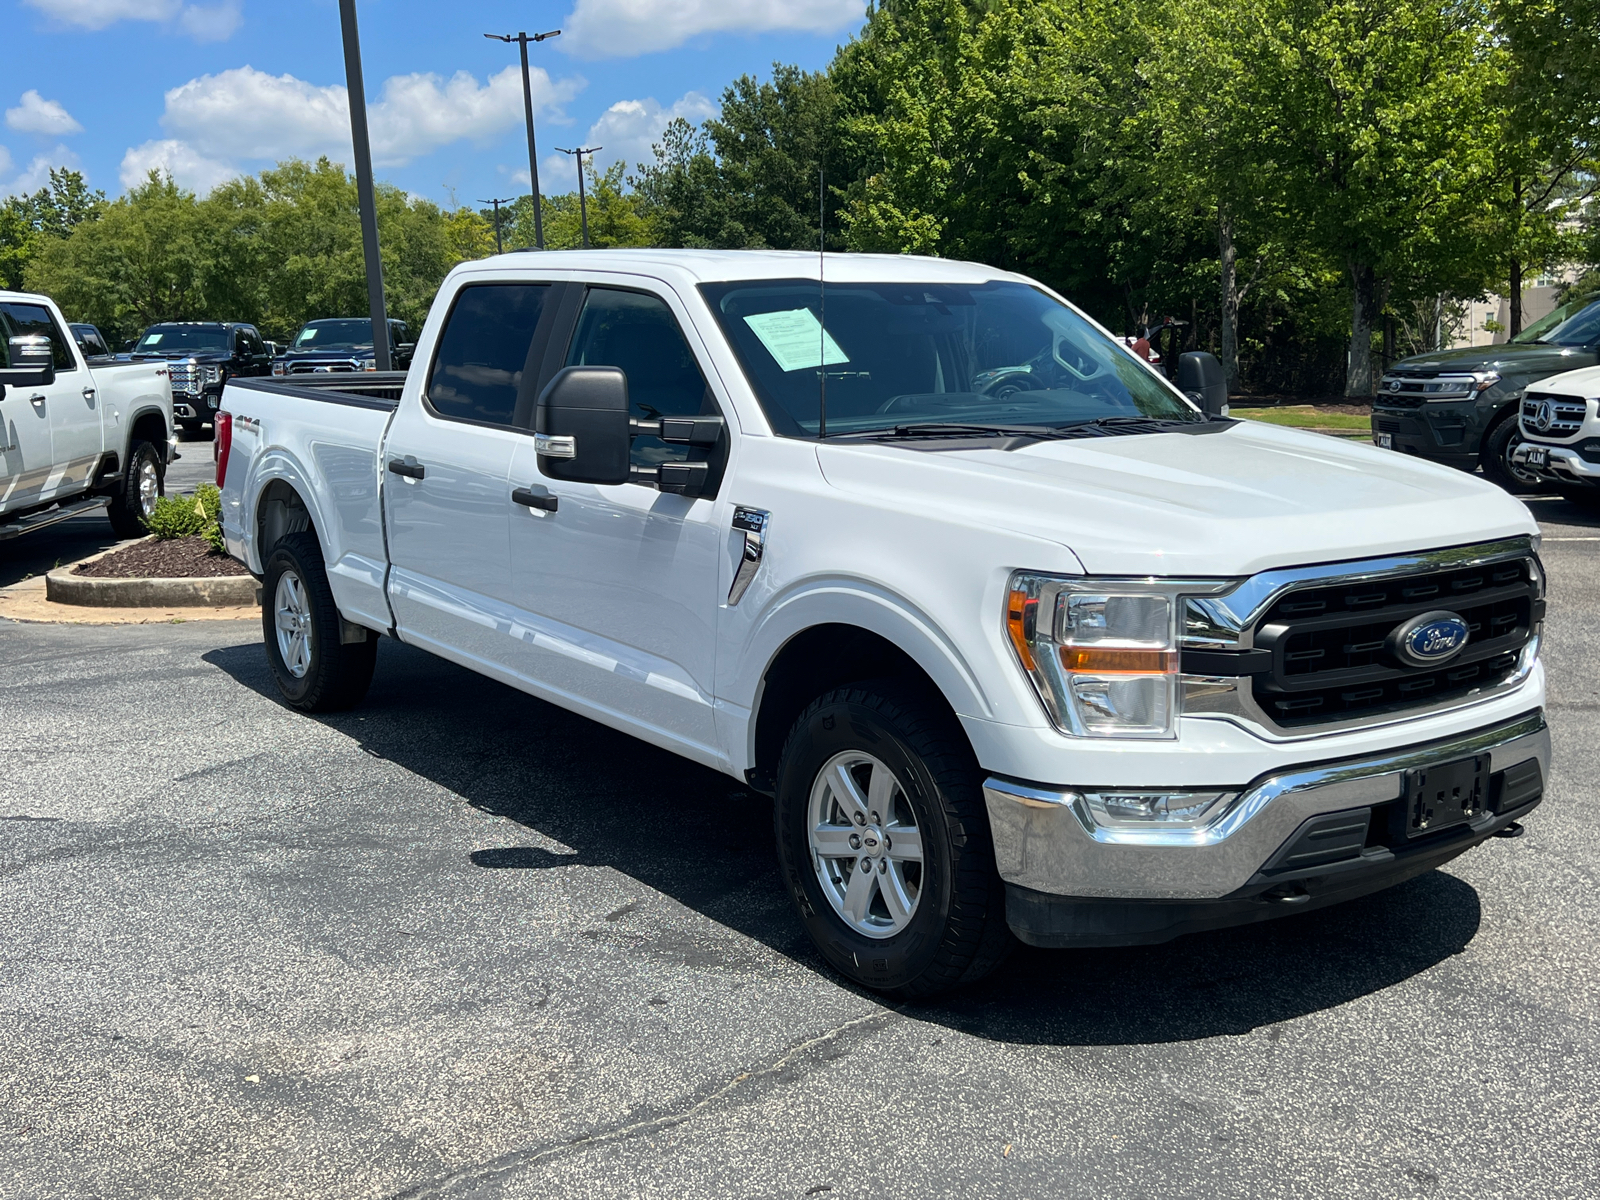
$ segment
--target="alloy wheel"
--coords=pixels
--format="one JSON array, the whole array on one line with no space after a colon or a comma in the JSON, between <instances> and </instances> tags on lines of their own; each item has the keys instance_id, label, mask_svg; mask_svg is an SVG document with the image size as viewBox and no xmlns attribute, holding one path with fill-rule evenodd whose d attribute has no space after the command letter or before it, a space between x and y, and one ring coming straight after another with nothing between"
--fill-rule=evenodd
<instances>
[{"instance_id":1,"label":"alloy wheel","mask_svg":"<svg viewBox=\"0 0 1600 1200\"><path fill-rule=\"evenodd\" d=\"M278 579L274 600L275 630L278 651L284 666L295 680L304 678L310 668L312 615L305 585L294 571L285 569Z\"/></svg>"},{"instance_id":2,"label":"alloy wheel","mask_svg":"<svg viewBox=\"0 0 1600 1200\"><path fill-rule=\"evenodd\" d=\"M820 887L836 914L854 931L877 940L894 936L909 926L920 900L923 876L923 836L901 782L885 764L864 752L852 750L835 755L819 771L812 786L809 807L809 848Z\"/></svg>"}]
</instances>

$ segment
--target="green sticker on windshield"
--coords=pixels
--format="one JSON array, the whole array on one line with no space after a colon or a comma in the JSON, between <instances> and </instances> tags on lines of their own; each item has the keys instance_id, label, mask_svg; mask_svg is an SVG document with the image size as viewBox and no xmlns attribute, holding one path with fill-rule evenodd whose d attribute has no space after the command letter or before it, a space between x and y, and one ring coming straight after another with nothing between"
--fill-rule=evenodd
<instances>
[{"instance_id":1,"label":"green sticker on windshield","mask_svg":"<svg viewBox=\"0 0 1600 1200\"><path fill-rule=\"evenodd\" d=\"M851 361L829 334L825 332L814 313L808 307L792 310L749 315L743 318L784 372L847 363Z\"/></svg>"}]
</instances>

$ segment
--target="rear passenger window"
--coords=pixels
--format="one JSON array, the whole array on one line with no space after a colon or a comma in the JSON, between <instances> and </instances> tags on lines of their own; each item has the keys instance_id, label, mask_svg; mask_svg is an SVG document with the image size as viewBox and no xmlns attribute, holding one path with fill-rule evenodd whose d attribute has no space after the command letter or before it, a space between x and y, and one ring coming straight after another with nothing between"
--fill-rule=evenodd
<instances>
[{"instance_id":1,"label":"rear passenger window","mask_svg":"<svg viewBox=\"0 0 1600 1200\"><path fill-rule=\"evenodd\" d=\"M457 296L442 331L428 379L425 398L438 415L448 418L501 425L511 425L531 345L549 289L546 284L483 284L464 287Z\"/></svg>"},{"instance_id":2,"label":"rear passenger window","mask_svg":"<svg viewBox=\"0 0 1600 1200\"><path fill-rule=\"evenodd\" d=\"M41 305L16 302L0 303L0 333L8 344L11 337L42 334L50 338L52 344L54 364L58 372L75 370L76 362L69 344L70 340L54 322L48 309ZM0 363L9 366L9 345L0 351Z\"/></svg>"},{"instance_id":3,"label":"rear passenger window","mask_svg":"<svg viewBox=\"0 0 1600 1200\"><path fill-rule=\"evenodd\" d=\"M664 415L707 415L719 412L692 352L668 306L656 296L607 288L590 288L565 364L620 367L626 374L633 416L651 420ZM666 444L653 437L635 437L631 459L636 465L647 466L688 458L686 447Z\"/></svg>"}]
</instances>

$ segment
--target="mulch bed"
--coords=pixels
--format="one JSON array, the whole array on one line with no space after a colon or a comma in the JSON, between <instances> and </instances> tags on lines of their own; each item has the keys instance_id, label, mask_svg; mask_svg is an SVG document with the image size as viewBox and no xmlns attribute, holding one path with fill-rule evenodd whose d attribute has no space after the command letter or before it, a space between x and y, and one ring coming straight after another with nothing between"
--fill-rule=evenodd
<instances>
[{"instance_id":1,"label":"mulch bed","mask_svg":"<svg viewBox=\"0 0 1600 1200\"><path fill-rule=\"evenodd\" d=\"M141 543L114 551L85 566L76 569L76 574L92 577L111 578L209 578L248 575L248 571L242 564L227 555L214 553L206 540L198 535L184 538Z\"/></svg>"}]
</instances>

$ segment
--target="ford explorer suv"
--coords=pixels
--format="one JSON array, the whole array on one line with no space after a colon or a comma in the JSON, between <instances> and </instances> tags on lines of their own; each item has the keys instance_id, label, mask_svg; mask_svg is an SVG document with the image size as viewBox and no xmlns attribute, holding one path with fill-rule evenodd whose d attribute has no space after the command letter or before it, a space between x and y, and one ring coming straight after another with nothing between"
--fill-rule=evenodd
<instances>
[{"instance_id":1,"label":"ford explorer suv","mask_svg":"<svg viewBox=\"0 0 1600 1200\"><path fill-rule=\"evenodd\" d=\"M192 435L213 418L226 381L231 378L259 376L269 373L271 358L259 332L254 325L227 322L166 322L145 329L131 355L135 361L159 360L167 363L171 379L175 414L180 427Z\"/></svg>"},{"instance_id":2,"label":"ford explorer suv","mask_svg":"<svg viewBox=\"0 0 1600 1200\"><path fill-rule=\"evenodd\" d=\"M156 363L116 363L97 357L91 365L54 302L42 295L0 291L0 541L104 507L116 533L126 538L145 535L144 521L163 492L166 467L176 451L167 367Z\"/></svg>"},{"instance_id":3,"label":"ford explorer suv","mask_svg":"<svg viewBox=\"0 0 1600 1200\"><path fill-rule=\"evenodd\" d=\"M1548 378L1529 388L1520 408L1520 421L1523 440L1514 457L1519 467L1535 473L1572 502L1600 512L1600 367L1587 367Z\"/></svg>"},{"instance_id":4,"label":"ford explorer suv","mask_svg":"<svg viewBox=\"0 0 1600 1200\"><path fill-rule=\"evenodd\" d=\"M1517 414L1526 389L1549 376L1600 362L1600 292L1569 301L1501 345L1435 352L1400 360L1382 377L1372 408L1371 427L1375 444L1470 471L1481 466L1484 476L1509 489L1537 487L1541 478L1517 461L1514 454L1521 440Z\"/></svg>"},{"instance_id":5,"label":"ford explorer suv","mask_svg":"<svg viewBox=\"0 0 1600 1200\"><path fill-rule=\"evenodd\" d=\"M272 375L279 376L376 371L377 367L372 321L367 318L332 318L309 321L301 328L289 349L272 358ZM413 348L408 329L403 321L389 319L388 324L392 362L396 370L404 370L409 366Z\"/></svg>"},{"instance_id":6,"label":"ford explorer suv","mask_svg":"<svg viewBox=\"0 0 1600 1200\"><path fill-rule=\"evenodd\" d=\"M284 701L308 712L353 706L368 687L382 633L724 773L771 797L781 883L822 956L851 981L904 998L982 977L1014 942L1074 948L1160 942L1185 933L1306 912L1420 875L1518 824L1541 800L1550 757L1539 641L1545 602L1537 530L1524 505L1477 477L1370 446L1223 416L1216 359L1185 355L1174 387L1061 296L1025 277L979 264L899 256L618 250L505 255L456 267L441 286L408 373L229 381L217 432L226 546L262 580L265 657Z\"/></svg>"}]
</instances>

